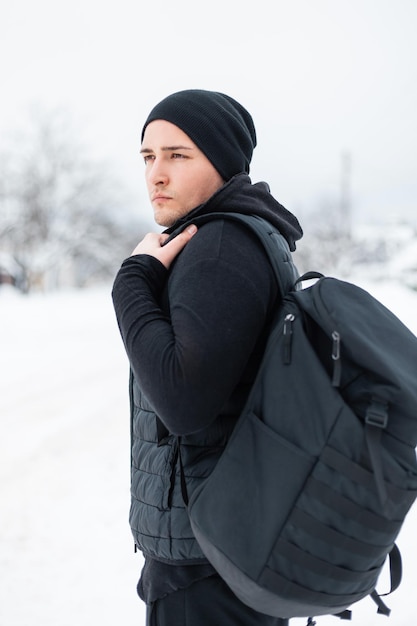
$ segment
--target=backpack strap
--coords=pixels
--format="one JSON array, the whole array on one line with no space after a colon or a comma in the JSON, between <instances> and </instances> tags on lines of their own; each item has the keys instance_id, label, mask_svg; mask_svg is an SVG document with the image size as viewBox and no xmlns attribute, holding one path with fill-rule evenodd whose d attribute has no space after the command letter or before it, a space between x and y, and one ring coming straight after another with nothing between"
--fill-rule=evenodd
<instances>
[{"instance_id":1,"label":"backpack strap","mask_svg":"<svg viewBox=\"0 0 417 626\"><path fill-rule=\"evenodd\" d=\"M390 594L398 588L401 582L402 576L402 561L400 551L397 545L395 543L389 554L390 568L390 578L391 582L389 591L383 594L378 594L376 590L371 593L371 597L378 607L377 613L389 616L391 611L384 603L381 598Z\"/></svg>"},{"instance_id":2,"label":"backpack strap","mask_svg":"<svg viewBox=\"0 0 417 626\"><path fill-rule=\"evenodd\" d=\"M387 490L385 485L382 466L381 449L381 441L382 433L388 423L388 403L381 400L373 396L367 409L365 417L365 437L372 466L377 490L383 508L387 501Z\"/></svg>"},{"instance_id":3,"label":"backpack strap","mask_svg":"<svg viewBox=\"0 0 417 626\"><path fill-rule=\"evenodd\" d=\"M388 617L390 615L391 611L382 600L382 597L389 595L399 587L402 577L402 564L401 555L398 547L395 543L389 554L390 566L390 577L391 583L389 592L382 594L377 593L376 588L370 595L370 596L377 606L377 613ZM347 609L339 613L333 615L343 620L351 620L352 616L352 610ZM315 626L316 622L310 616L306 626Z\"/></svg>"},{"instance_id":4,"label":"backpack strap","mask_svg":"<svg viewBox=\"0 0 417 626\"><path fill-rule=\"evenodd\" d=\"M289 246L283 235L267 220L256 215L249 215L232 212L217 212L199 216L189 220L173 231L165 243L169 241L181 232L190 224L194 224L198 226L214 220L222 219L235 221L247 226L253 234L257 236L263 246L271 264L277 281L279 292L282 298L290 291L294 289L299 275L292 258Z\"/></svg>"}]
</instances>

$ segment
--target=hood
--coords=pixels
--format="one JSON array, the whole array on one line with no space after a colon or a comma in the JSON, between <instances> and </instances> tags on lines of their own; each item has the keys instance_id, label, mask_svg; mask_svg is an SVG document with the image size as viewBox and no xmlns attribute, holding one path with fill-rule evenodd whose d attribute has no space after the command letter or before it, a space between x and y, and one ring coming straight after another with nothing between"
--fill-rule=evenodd
<instances>
[{"instance_id":1,"label":"hood","mask_svg":"<svg viewBox=\"0 0 417 626\"><path fill-rule=\"evenodd\" d=\"M302 237L303 231L296 217L276 200L270 192L269 185L265 182L252 183L250 177L246 174L242 173L233 177L214 194L204 204L200 205L178 221L171 227L164 232L170 234L195 217L218 212L234 212L249 215L257 215L265 219L278 229L288 242L291 251L295 250L297 241Z\"/></svg>"}]
</instances>

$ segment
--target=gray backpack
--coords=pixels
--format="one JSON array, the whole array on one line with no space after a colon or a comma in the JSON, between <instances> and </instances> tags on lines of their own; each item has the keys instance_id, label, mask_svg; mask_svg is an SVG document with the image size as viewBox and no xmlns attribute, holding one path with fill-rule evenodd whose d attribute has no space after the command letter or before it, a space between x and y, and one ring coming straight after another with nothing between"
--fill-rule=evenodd
<instances>
[{"instance_id":1,"label":"gray backpack","mask_svg":"<svg viewBox=\"0 0 417 626\"><path fill-rule=\"evenodd\" d=\"M256 611L283 618L304 617L333 614L349 618L349 606L370 594L377 603L379 612L389 614L389 610L374 589L387 557L391 560L391 590L397 587L401 579L401 561L395 541L405 518L417 495L417 467L415 449L417 442L417 338L386 308L363 289L338 279L321 277L310 287L288 291L289 277L295 276L286 240L263 219L235 214L216 214L212 218L237 219L252 229L266 247L284 298L278 306L261 366L246 404L226 448L212 474L188 497L183 475L183 494L186 501L193 531L205 555L236 595Z\"/></svg>"}]
</instances>

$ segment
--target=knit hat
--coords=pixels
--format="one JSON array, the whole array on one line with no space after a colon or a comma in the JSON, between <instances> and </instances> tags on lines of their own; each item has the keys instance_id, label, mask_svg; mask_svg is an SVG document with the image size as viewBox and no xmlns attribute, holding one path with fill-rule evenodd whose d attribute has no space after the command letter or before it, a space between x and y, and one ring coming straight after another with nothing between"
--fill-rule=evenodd
<instances>
[{"instance_id":1,"label":"knit hat","mask_svg":"<svg viewBox=\"0 0 417 626\"><path fill-rule=\"evenodd\" d=\"M189 137L207 157L226 182L240 172L249 173L249 167L253 151L256 145L256 132L252 118L248 111L234 99L222 93L203 90L186 90L172 94L164 99L152 109L143 127L141 137L142 141L147 124L155 120L165 120L174 124L186 133Z\"/></svg>"}]
</instances>

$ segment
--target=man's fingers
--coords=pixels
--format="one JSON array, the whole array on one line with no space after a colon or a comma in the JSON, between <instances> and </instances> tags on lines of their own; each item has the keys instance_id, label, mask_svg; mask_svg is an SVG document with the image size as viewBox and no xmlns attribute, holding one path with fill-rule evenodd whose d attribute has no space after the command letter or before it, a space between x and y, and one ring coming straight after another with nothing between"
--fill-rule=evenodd
<instances>
[{"instance_id":1,"label":"man's fingers","mask_svg":"<svg viewBox=\"0 0 417 626\"><path fill-rule=\"evenodd\" d=\"M131 255L147 254L153 256L162 262L166 268L169 268L172 262L185 246L192 237L197 232L197 228L195 225L191 225L170 241L165 245L164 245L169 236L166 234L148 233L136 247Z\"/></svg>"},{"instance_id":2,"label":"man's fingers","mask_svg":"<svg viewBox=\"0 0 417 626\"><path fill-rule=\"evenodd\" d=\"M187 227L187 228L161 248L160 253L158 256L159 259L168 269L174 259L182 250L188 242L193 236L197 232L197 228L194 224Z\"/></svg>"}]
</instances>

